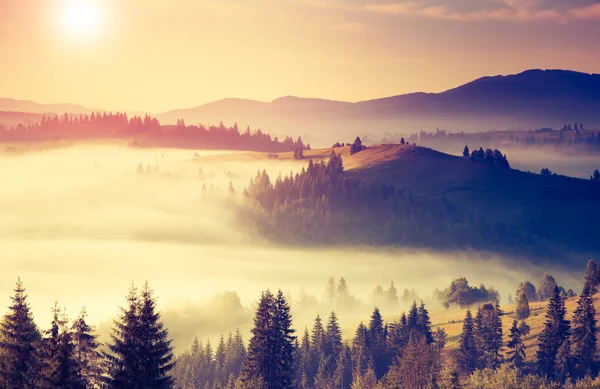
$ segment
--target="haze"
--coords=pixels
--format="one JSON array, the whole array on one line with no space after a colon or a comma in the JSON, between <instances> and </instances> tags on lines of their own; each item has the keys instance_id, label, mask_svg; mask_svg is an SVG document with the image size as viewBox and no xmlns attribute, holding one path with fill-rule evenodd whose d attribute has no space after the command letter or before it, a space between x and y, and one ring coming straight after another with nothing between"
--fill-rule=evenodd
<instances>
[{"instance_id":1,"label":"haze","mask_svg":"<svg viewBox=\"0 0 600 389\"><path fill-rule=\"evenodd\" d=\"M0 180L6 183L0 196L3 271L0 275L1 294L6 307L15 280L19 277L24 281L39 325L46 328L50 320L51 308L57 300L73 317L86 305L92 323L101 325L101 332L106 333L107 324L117 313L131 284L141 285L147 280L155 290L177 347L187 347L193 336L212 337L239 327L248 331L251 315L232 318L229 311L237 306L234 301L229 304L211 302L215 295L234 290L239 297L241 306L249 308L265 288L281 288L297 299L301 290L322 299L328 276L345 277L353 294L364 303L354 315L342 316L342 325L350 331L373 307L367 303L372 290L380 283L386 289L393 280L399 290L414 288L425 299L435 287L444 288L454 277L465 276L475 285L483 284L499 289L503 299L515 290L517 280L530 278L535 281L544 271L551 270L564 287L579 288L579 274L570 274L559 269L539 268L520 258L503 258L476 252L446 253L389 250L355 247L316 249L268 245L243 226L235 216L235 203L243 189L258 169L266 168L270 175L299 170L307 161L283 161L260 159L252 153L208 152L168 149L136 149L114 144L65 147L45 150L31 149L19 155L0 154ZM296 325L302 326L311 321L320 308L297 315ZM140 162L146 171L150 165L151 173L137 174L136 169ZM231 181L238 194L230 197L227 189Z\"/></svg>"}]
</instances>

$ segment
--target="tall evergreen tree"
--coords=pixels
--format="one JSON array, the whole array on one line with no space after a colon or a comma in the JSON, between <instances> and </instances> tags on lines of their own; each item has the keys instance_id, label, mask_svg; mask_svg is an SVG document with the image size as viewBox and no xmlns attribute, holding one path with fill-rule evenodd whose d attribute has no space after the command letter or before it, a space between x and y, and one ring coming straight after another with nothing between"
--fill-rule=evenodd
<instances>
[{"instance_id":1,"label":"tall evergreen tree","mask_svg":"<svg viewBox=\"0 0 600 389\"><path fill-rule=\"evenodd\" d=\"M36 351L42 338L34 321L23 285L19 278L14 289L14 294L11 298L12 302L7 313L0 324L0 387L8 389L32 389L36 387L35 380L38 374L37 358Z\"/></svg>"},{"instance_id":2,"label":"tall evergreen tree","mask_svg":"<svg viewBox=\"0 0 600 389\"><path fill-rule=\"evenodd\" d=\"M353 377L361 376L364 375L369 365L372 364L372 357L369 352L369 347L368 343L369 333L368 328L361 322L357 328L352 344L353 372Z\"/></svg>"},{"instance_id":3,"label":"tall evergreen tree","mask_svg":"<svg viewBox=\"0 0 600 389\"><path fill-rule=\"evenodd\" d=\"M555 287L552 298L550 299L546 313L546 319L544 324L544 328L538 337L538 341L539 347L537 353L538 366L541 373L549 377L553 375L557 353L562 344L566 341L569 336L569 327L570 323L565 319L566 311L563 298L558 287Z\"/></svg>"},{"instance_id":4,"label":"tall evergreen tree","mask_svg":"<svg viewBox=\"0 0 600 389\"><path fill-rule=\"evenodd\" d=\"M368 341L367 343L369 350L370 357L374 364L374 371L377 379L380 379L386 372L388 367L387 362L386 337L386 331L381 314L378 308L375 308L371 316L368 331Z\"/></svg>"},{"instance_id":5,"label":"tall evergreen tree","mask_svg":"<svg viewBox=\"0 0 600 389\"><path fill-rule=\"evenodd\" d=\"M78 361L79 369L79 373L87 389L98 388L101 386L103 377L103 359L98 349L101 345L97 340L97 336L93 332L93 328L87 324L86 320L87 314L86 310L82 309L77 319L72 324L71 328L74 347L74 358Z\"/></svg>"},{"instance_id":6,"label":"tall evergreen tree","mask_svg":"<svg viewBox=\"0 0 600 389\"><path fill-rule=\"evenodd\" d=\"M468 309L464 320L462 332L459 343L459 348L457 356L457 365L464 374L471 374L477 367L478 356L477 347L475 339L475 331L473 318L470 309Z\"/></svg>"},{"instance_id":7,"label":"tall evergreen tree","mask_svg":"<svg viewBox=\"0 0 600 389\"><path fill-rule=\"evenodd\" d=\"M584 274L584 286L582 294L588 293L592 295L596 293L599 285L600 285L600 270L598 266L594 260L590 259L587 264Z\"/></svg>"},{"instance_id":8,"label":"tall evergreen tree","mask_svg":"<svg viewBox=\"0 0 600 389\"><path fill-rule=\"evenodd\" d=\"M561 384L564 384L568 378L572 376L572 365L571 346L570 339L567 337L562 343L558 349L555 359L553 374L554 374L554 379Z\"/></svg>"},{"instance_id":9,"label":"tall evergreen tree","mask_svg":"<svg viewBox=\"0 0 600 389\"><path fill-rule=\"evenodd\" d=\"M139 296L135 287L131 288L127 298L128 308L122 308L122 312L113 329L112 342L109 346L110 352L107 357L110 362L108 384L111 389L168 389L173 387L173 380L169 374L174 366L171 342L168 338L168 332L164 327L160 319L160 315L155 308L155 300L149 287L146 283Z\"/></svg>"},{"instance_id":10,"label":"tall evergreen tree","mask_svg":"<svg viewBox=\"0 0 600 389\"><path fill-rule=\"evenodd\" d=\"M525 344L524 346L522 335L519 330L517 320L514 320L511 329L510 328L509 340L507 344L508 351L507 354L507 360L510 365L514 368L518 370L523 369L525 362Z\"/></svg>"},{"instance_id":11,"label":"tall evergreen tree","mask_svg":"<svg viewBox=\"0 0 600 389\"><path fill-rule=\"evenodd\" d=\"M573 355L573 359L576 363L576 372L578 376L584 376L594 365L594 359L597 349L597 324L595 316L596 312L594 307L592 295L585 293L580 296L573 318L572 341L574 350Z\"/></svg>"},{"instance_id":12,"label":"tall evergreen tree","mask_svg":"<svg viewBox=\"0 0 600 389\"><path fill-rule=\"evenodd\" d=\"M336 365L343 347L342 340L342 335L341 331L336 314L332 311L329 318L325 334L325 356L328 362L328 370L332 372L336 370Z\"/></svg>"},{"instance_id":13,"label":"tall evergreen tree","mask_svg":"<svg viewBox=\"0 0 600 389\"><path fill-rule=\"evenodd\" d=\"M334 387L337 389L350 389L352 382L352 360L351 349L347 345L343 345L336 364L336 369L334 375Z\"/></svg>"},{"instance_id":14,"label":"tall evergreen tree","mask_svg":"<svg viewBox=\"0 0 600 389\"><path fill-rule=\"evenodd\" d=\"M246 359L241 376L242 383L246 387L270 389L286 389L291 388L292 379L294 331L291 327L291 317L288 305L281 291L275 296L269 291L265 291L261 296L254 321L254 325Z\"/></svg>"},{"instance_id":15,"label":"tall evergreen tree","mask_svg":"<svg viewBox=\"0 0 600 389\"><path fill-rule=\"evenodd\" d=\"M418 309L417 320L417 329L419 334L424 337L427 344L432 344L434 341L433 334L431 328L431 323L428 312L422 300Z\"/></svg>"},{"instance_id":16,"label":"tall evergreen tree","mask_svg":"<svg viewBox=\"0 0 600 389\"><path fill-rule=\"evenodd\" d=\"M501 312L498 304L494 305L488 303L478 308L475 324L475 338L480 359L479 363L479 367L483 368L488 367L495 369L499 366L502 360L501 352L502 346L502 324L500 316Z\"/></svg>"}]
</instances>

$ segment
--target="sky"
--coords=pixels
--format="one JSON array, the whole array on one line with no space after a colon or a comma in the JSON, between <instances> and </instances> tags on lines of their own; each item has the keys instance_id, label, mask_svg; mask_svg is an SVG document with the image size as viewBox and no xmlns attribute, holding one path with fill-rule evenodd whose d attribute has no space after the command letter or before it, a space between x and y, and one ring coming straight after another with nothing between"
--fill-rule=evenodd
<instances>
[{"instance_id":1,"label":"sky","mask_svg":"<svg viewBox=\"0 0 600 389\"><path fill-rule=\"evenodd\" d=\"M600 71L600 1L583 0L126 0L0 0L0 97L32 100L43 103L74 103L106 110L135 110L158 113L178 108L188 108L226 97L248 98L265 101L288 95L355 101L419 91L440 92L486 75L511 74L533 68L554 69L559 68L595 73Z\"/></svg>"}]
</instances>

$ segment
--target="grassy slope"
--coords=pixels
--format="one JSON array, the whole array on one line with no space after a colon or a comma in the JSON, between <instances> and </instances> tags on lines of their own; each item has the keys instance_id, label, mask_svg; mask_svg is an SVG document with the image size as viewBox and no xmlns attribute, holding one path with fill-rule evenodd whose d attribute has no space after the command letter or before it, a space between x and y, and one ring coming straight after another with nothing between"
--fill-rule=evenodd
<instances>
[{"instance_id":1,"label":"grassy slope","mask_svg":"<svg viewBox=\"0 0 600 389\"><path fill-rule=\"evenodd\" d=\"M431 312L431 316L434 330L438 327L444 328L448 335L447 349L452 350L458 348L459 340L462 329L462 321L466 315L466 310L454 308L448 311L443 311L439 310ZM525 321L531 328L531 332L527 337L525 342L526 348L527 360L534 361L537 349L537 337L542 330L544 325L546 308L547 302L535 302L530 304L531 312L531 316ZM501 307L505 314L503 317L503 330L504 344L508 343L508 336L513 322L516 318L515 309L516 305L506 305ZM566 299L567 317L568 320L572 320L574 312L576 308L579 297ZM594 303L596 310L596 318L600 321L600 294L594 295ZM451 324L449 321L455 321Z\"/></svg>"}]
</instances>

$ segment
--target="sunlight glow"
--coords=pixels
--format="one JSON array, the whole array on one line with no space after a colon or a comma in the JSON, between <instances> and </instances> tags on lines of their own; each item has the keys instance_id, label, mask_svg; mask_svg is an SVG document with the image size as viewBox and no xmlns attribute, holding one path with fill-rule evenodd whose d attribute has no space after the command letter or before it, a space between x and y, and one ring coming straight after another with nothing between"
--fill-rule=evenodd
<instances>
[{"instance_id":1,"label":"sunlight glow","mask_svg":"<svg viewBox=\"0 0 600 389\"><path fill-rule=\"evenodd\" d=\"M61 12L62 20L62 25L69 37L77 39L89 39L100 32L102 19L101 10L97 2L90 0L73 0L65 4L64 8Z\"/></svg>"}]
</instances>

